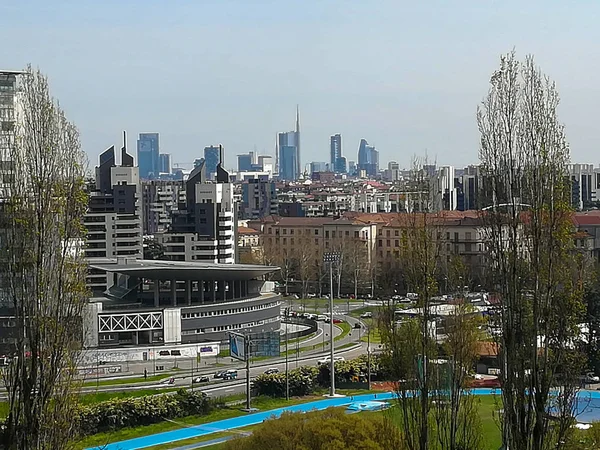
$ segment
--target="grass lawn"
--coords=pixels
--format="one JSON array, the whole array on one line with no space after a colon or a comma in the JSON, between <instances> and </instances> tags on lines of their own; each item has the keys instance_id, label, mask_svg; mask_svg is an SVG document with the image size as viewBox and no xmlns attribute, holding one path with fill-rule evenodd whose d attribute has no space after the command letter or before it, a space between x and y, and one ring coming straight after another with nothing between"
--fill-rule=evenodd
<instances>
[{"instance_id":1,"label":"grass lawn","mask_svg":"<svg viewBox=\"0 0 600 450\"><path fill-rule=\"evenodd\" d=\"M159 375L149 376L148 375L147 379L142 376L140 377L128 377L118 378L107 380L98 379L97 381L89 379L83 383L83 386L89 387L98 385L99 386L122 385L125 384L133 384L147 382L153 382L160 381L167 378L173 374L167 373L163 373Z\"/></svg>"},{"instance_id":2,"label":"grass lawn","mask_svg":"<svg viewBox=\"0 0 600 450\"><path fill-rule=\"evenodd\" d=\"M352 328L351 327L347 322L342 322L334 325L337 326L342 330L342 333L337 336L334 337L334 341L337 341L345 338L350 332Z\"/></svg>"},{"instance_id":3,"label":"grass lawn","mask_svg":"<svg viewBox=\"0 0 600 450\"><path fill-rule=\"evenodd\" d=\"M381 336L378 328L374 327L370 332L370 336L367 336L367 335L366 331L361 337L361 342L369 342L373 344L380 344L381 342Z\"/></svg>"}]
</instances>

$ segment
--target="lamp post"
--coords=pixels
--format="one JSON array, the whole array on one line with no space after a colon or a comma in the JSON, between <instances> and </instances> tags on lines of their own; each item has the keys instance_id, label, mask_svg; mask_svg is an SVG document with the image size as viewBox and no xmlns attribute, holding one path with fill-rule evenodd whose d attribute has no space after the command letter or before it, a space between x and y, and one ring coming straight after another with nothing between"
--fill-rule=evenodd
<instances>
[{"instance_id":1,"label":"lamp post","mask_svg":"<svg viewBox=\"0 0 600 450\"><path fill-rule=\"evenodd\" d=\"M286 308L285 311L286 323L285 321L286 331L286 349L285 366L286 388L286 400L290 401L289 400L289 383L288 362L288 336L289 324L288 320L289 314L289 308Z\"/></svg>"},{"instance_id":2,"label":"lamp post","mask_svg":"<svg viewBox=\"0 0 600 450\"><path fill-rule=\"evenodd\" d=\"M333 289L334 289L333 282L333 267L334 263L338 262L341 254L334 252L333 252L323 254L323 259L324 263L329 264L330 280L330 351L330 376L331 380L330 391L330 396L335 396L335 383L334 338L334 333L333 328L334 324L333 313L333 298L334 294Z\"/></svg>"}]
</instances>

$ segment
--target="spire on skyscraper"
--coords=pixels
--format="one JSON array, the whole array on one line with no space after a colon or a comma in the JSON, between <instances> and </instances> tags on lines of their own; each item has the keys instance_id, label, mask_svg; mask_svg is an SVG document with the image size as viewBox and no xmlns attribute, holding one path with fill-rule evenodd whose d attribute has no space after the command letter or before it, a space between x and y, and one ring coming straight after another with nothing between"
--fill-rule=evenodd
<instances>
[{"instance_id":1,"label":"spire on skyscraper","mask_svg":"<svg viewBox=\"0 0 600 450\"><path fill-rule=\"evenodd\" d=\"M299 110L299 106L297 103L296 122L295 133L296 155L297 175L301 174L301 159L300 136L300 131Z\"/></svg>"}]
</instances>

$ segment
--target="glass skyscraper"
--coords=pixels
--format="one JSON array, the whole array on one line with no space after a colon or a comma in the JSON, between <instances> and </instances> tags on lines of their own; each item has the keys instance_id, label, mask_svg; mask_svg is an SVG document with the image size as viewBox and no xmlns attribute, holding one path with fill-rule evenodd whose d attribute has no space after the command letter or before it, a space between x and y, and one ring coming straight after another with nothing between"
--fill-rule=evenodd
<instances>
[{"instance_id":1,"label":"glass skyscraper","mask_svg":"<svg viewBox=\"0 0 600 450\"><path fill-rule=\"evenodd\" d=\"M159 176L159 133L140 133L137 143L137 152L139 172L140 178L145 179L154 178Z\"/></svg>"},{"instance_id":2,"label":"glass skyscraper","mask_svg":"<svg viewBox=\"0 0 600 450\"><path fill-rule=\"evenodd\" d=\"M297 167L298 169L297 158L297 147L295 146L286 145L279 148L279 178L282 180L293 181L297 180L298 176Z\"/></svg>"},{"instance_id":3,"label":"glass skyscraper","mask_svg":"<svg viewBox=\"0 0 600 450\"><path fill-rule=\"evenodd\" d=\"M217 166L220 161L219 151L219 147L211 145L204 148L204 152L205 168L207 176L212 179L217 171Z\"/></svg>"}]
</instances>

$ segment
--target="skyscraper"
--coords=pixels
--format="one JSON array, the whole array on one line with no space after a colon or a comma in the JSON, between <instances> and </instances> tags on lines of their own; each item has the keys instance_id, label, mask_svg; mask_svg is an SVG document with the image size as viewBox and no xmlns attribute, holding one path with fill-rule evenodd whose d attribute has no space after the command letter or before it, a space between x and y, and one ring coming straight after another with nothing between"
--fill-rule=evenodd
<instances>
[{"instance_id":1,"label":"skyscraper","mask_svg":"<svg viewBox=\"0 0 600 450\"><path fill-rule=\"evenodd\" d=\"M330 136L330 166L332 170L337 172L338 158L342 157L342 148L341 135L340 133Z\"/></svg>"},{"instance_id":2,"label":"skyscraper","mask_svg":"<svg viewBox=\"0 0 600 450\"><path fill-rule=\"evenodd\" d=\"M288 132L282 132L278 133L277 138L276 161L276 170L281 173L281 151L282 147L294 147L296 155L294 156L296 166L294 170L298 177L301 172L300 133L299 108L297 104L296 122L295 129L296 130Z\"/></svg>"},{"instance_id":3,"label":"skyscraper","mask_svg":"<svg viewBox=\"0 0 600 450\"><path fill-rule=\"evenodd\" d=\"M253 170L254 160L254 156L253 152L251 152L247 154L242 154L237 156L238 160L238 171L243 172L245 171L248 172Z\"/></svg>"},{"instance_id":4,"label":"skyscraper","mask_svg":"<svg viewBox=\"0 0 600 450\"><path fill-rule=\"evenodd\" d=\"M204 148L204 153L205 167L207 178L212 179L215 175L217 171L217 165L223 162L220 159L219 146L210 145Z\"/></svg>"},{"instance_id":5,"label":"skyscraper","mask_svg":"<svg viewBox=\"0 0 600 450\"><path fill-rule=\"evenodd\" d=\"M137 150L139 173L140 178L145 179L158 177L159 173L159 133L140 133L137 143Z\"/></svg>"},{"instance_id":6,"label":"skyscraper","mask_svg":"<svg viewBox=\"0 0 600 450\"><path fill-rule=\"evenodd\" d=\"M284 180L290 181L294 181L298 178L297 149L295 146L281 146L279 150L280 150L280 162L279 179Z\"/></svg>"},{"instance_id":7,"label":"skyscraper","mask_svg":"<svg viewBox=\"0 0 600 450\"><path fill-rule=\"evenodd\" d=\"M374 146L369 145L365 139L361 139L359 146L358 155L358 165L357 167L358 171L365 170L367 176L376 176L379 171L379 153Z\"/></svg>"}]
</instances>

